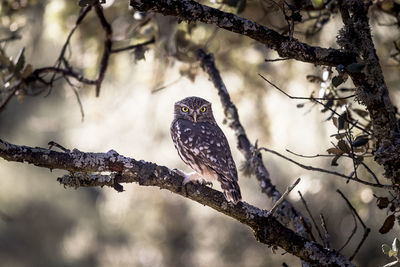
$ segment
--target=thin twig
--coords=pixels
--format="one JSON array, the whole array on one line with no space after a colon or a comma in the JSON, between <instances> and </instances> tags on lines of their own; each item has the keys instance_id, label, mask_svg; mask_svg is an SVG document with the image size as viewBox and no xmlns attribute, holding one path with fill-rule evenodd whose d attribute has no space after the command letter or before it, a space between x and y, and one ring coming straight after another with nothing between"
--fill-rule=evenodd
<instances>
[{"instance_id":1,"label":"thin twig","mask_svg":"<svg viewBox=\"0 0 400 267\"><path fill-rule=\"evenodd\" d=\"M275 59L264 59L265 62L272 62L283 61L290 60L290 58L277 58Z\"/></svg>"},{"instance_id":2,"label":"thin twig","mask_svg":"<svg viewBox=\"0 0 400 267\"><path fill-rule=\"evenodd\" d=\"M308 155L304 155L296 153L288 149L286 149L287 152L299 157L306 158L312 158L323 157L327 157L332 158L338 156L335 154L322 154ZM377 184L381 184L375 173L369 168L367 164L362 161L360 161L359 164L360 164L366 169L368 173L370 173L372 177L373 177ZM351 158L349 155L343 154L340 156L343 157ZM363 155L363 157L373 157L373 155Z\"/></svg>"},{"instance_id":3,"label":"thin twig","mask_svg":"<svg viewBox=\"0 0 400 267\"><path fill-rule=\"evenodd\" d=\"M336 191L338 193L339 193L346 202L349 207L351 210L357 217L363 227L363 228L367 228L360 216L359 216L357 212L350 202L345 196L338 188Z\"/></svg>"},{"instance_id":4,"label":"thin twig","mask_svg":"<svg viewBox=\"0 0 400 267\"><path fill-rule=\"evenodd\" d=\"M349 260L352 261L365 241L369 234L371 230L370 228L366 228L365 227L363 236L359 243L354 252L350 257Z\"/></svg>"},{"instance_id":5,"label":"thin twig","mask_svg":"<svg viewBox=\"0 0 400 267\"><path fill-rule=\"evenodd\" d=\"M278 207L283 201L286 197L297 185L301 180L301 178L298 178L291 186L287 187L287 188L283 194L282 194L281 198L277 201L275 203L269 212L269 215L273 215L276 211Z\"/></svg>"},{"instance_id":6,"label":"thin twig","mask_svg":"<svg viewBox=\"0 0 400 267\"><path fill-rule=\"evenodd\" d=\"M304 169L312 171L316 171L330 174L341 177L347 180L348 179L370 186L374 187L390 189L394 189L392 185L387 185L371 183L360 179L358 178L352 177L352 175L347 175L337 172L311 166L308 166L300 163L283 155L276 151L262 147L263 148L259 148L259 150L262 150L276 155L290 162L291 162Z\"/></svg>"},{"instance_id":7,"label":"thin twig","mask_svg":"<svg viewBox=\"0 0 400 267\"><path fill-rule=\"evenodd\" d=\"M102 26L103 30L105 33L104 44L104 48L103 53L100 64L99 71L97 79L96 88L96 97L98 97L100 93L100 91L101 85L105 75L105 73L108 67L108 63L112 48L112 28L111 26L106 19L103 12L103 8L98 1L94 6L98 18Z\"/></svg>"},{"instance_id":8,"label":"thin twig","mask_svg":"<svg viewBox=\"0 0 400 267\"><path fill-rule=\"evenodd\" d=\"M344 97L330 98L329 99L324 97L323 98L313 97L302 97L292 96L287 93L270 81L260 74L258 74L260 77L276 89L281 92L285 95L291 99L306 100L343 100L355 97L355 95L354 94L349 96Z\"/></svg>"},{"instance_id":9,"label":"thin twig","mask_svg":"<svg viewBox=\"0 0 400 267\"><path fill-rule=\"evenodd\" d=\"M349 258L350 262L354 258L361 247L365 241L369 234L371 230L366 226L361 218L355 209L350 202L345 196L338 188L335 192L339 193L346 202L354 215L355 213L355 215L363 227L364 228L364 232L363 236L355 250L351 257Z\"/></svg>"},{"instance_id":10,"label":"thin twig","mask_svg":"<svg viewBox=\"0 0 400 267\"><path fill-rule=\"evenodd\" d=\"M56 147L63 151L64 152L69 153L70 151L70 150L57 143L53 141L52 141L48 142L48 144L49 148L47 149L51 150L54 147Z\"/></svg>"},{"instance_id":11,"label":"thin twig","mask_svg":"<svg viewBox=\"0 0 400 267\"><path fill-rule=\"evenodd\" d=\"M292 96L288 94L280 88L271 82L263 76L260 74L258 74L261 78L267 82L276 89L291 99L307 100L314 101L319 104L328 109L332 112L338 116L342 116L340 114L335 111L335 110L321 102L318 100L343 100L351 98L356 96L354 94L349 96L344 97L332 98L327 99L327 98L304 97L298 97ZM346 118L343 118L345 121L364 132L370 135L371 133L365 129L357 125L350 121Z\"/></svg>"},{"instance_id":12,"label":"thin twig","mask_svg":"<svg viewBox=\"0 0 400 267\"><path fill-rule=\"evenodd\" d=\"M151 91L152 94L157 93L162 90L169 87L170 86L175 84L182 80L183 76L180 76L180 77L173 81L162 86L152 90Z\"/></svg>"},{"instance_id":13,"label":"thin twig","mask_svg":"<svg viewBox=\"0 0 400 267\"><path fill-rule=\"evenodd\" d=\"M98 82L95 80L88 79L82 75L71 70L63 69L64 68L50 67L42 67L44 68L39 68L34 70L31 76L34 79L38 79L40 74L54 73L58 73L63 75L72 77L82 83L90 85L94 85Z\"/></svg>"},{"instance_id":14,"label":"thin twig","mask_svg":"<svg viewBox=\"0 0 400 267\"><path fill-rule=\"evenodd\" d=\"M339 250L338 250L339 252L345 248L352 238L356 232L357 230L357 220L353 212L350 210L352 216L354 221L354 227L349 236L345 242Z\"/></svg>"},{"instance_id":15,"label":"thin twig","mask_svg":"<svg viewBox=\"0 0 400 267\"><path fill-rule=\"evenodd\" d=\"M354 152L354 148L352 144L353 142L352 134L352 130L356 124L355 123L352 127L348 127L346 135L347 140L350 145L351 151L350 157L351 157L353 165L354 173L354 178L358 179L357 171L358 167L357 163L356 165L355 156L356 156ZM349 113L350 114L348 109L346 105L347 117ZM348 179L347 184L349 181ZM357 121L356 122L357 124Z\"/></svg>"},{"instance_id":16,"label":"thin twig","mask_svg":"<svg viewBox=\"0 0 400 267\"><path fill-rule=\"evenodd\" d=\"M207 50L209 46L214 39L216 37L218 32L220 28L216 27L215 27L213 31L207 40L204 45L204 50Z\"/></svg>"},{"instance_id":17,"label":"thin twig","mask_svg":"<svg viewBox=\"0 0 400 267\"><path fill-rule=\"evenodd\" d=\"M66 67L70 70L72 71L72 69L68 68L69 66L68 62L65 58L65 53L67 49L69 46L72 36L83 20L89 12L93 6L89 5L87 7L81 8L80 13L75 23L74 27L73 27L68 35L66 40L62 48L59 56L54 67L56 68L60 68L62 63L65 63ZM50 79L49 84L50 84L49 91L46 96L48 96L49 95L51 91L52 85L56 77L55 71Z\"/></svg>"},{"instance_id":18,"label":"thin twig","mask_svg":"<svg viewBox=\"0 0 400 267\"><path fill-rule=\"evenodd\" d=\"M300 217L300 221L304 227L305 229L305 231L312 241L317 242L312 232L311 225L312 224L306 223L305 222L305 221L303 217Z\"/></svg>"},{"instance_id":19,"label":"thin twig","mask_svg":"<svg viewBox=\"0 0 400 267\"><path fill-rule=\"evenodd\" d=\"M70 86L73 91L75 95L80 109L81 116L81 120L83 123L85 116L83 106L80 97L79 93L75 85L70 81L68 77L65 76L64 78Z\"/></svg>"},{"instance_id":20,"label":"thin twig","mask_svg":"<svg viewBox=\"0 0 400 267\"><path fill-rule=\"evenodd\" d=\"M151 37L153 38L145 42L139 44L131 45L126 47L114 49L111 49L110 53L117 53L125 51L130 50L147 45L151 44L155 42L155 37Z\"/></svg>"},{"instance_id":21,"label":"thin twig","mask_svg":"<svg viewBox=\"0 0 400 267\"><path fill-rule=\"evenodd\" d=\"M318 234L318 237L319 235L321 241L324 242L324 240L321 233L319 228L307 204L300 191L298 191L298 193L301 199L303 204L305 207L308 214L311 219L311 220L313 223L314 227L315 227Z\"/></svg>"},{"instance_id":22,"label":"thin twig","mask_svg":"<svg viewBox=\"0 0 400 267\"><path fill-rule=\"evenodd\" d=\"M328 231L327 228L325 219L322 213L320 214L321 226L324 231L324 238L323 242L326 247L330 248L330 236Z\"/></svg>"}]
</instances>

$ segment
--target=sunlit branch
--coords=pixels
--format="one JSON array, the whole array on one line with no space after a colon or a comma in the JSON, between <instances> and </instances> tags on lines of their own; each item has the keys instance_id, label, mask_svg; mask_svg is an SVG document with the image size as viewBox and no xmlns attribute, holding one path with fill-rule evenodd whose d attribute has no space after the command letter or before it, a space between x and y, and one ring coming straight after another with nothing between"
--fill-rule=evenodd
<instances>
[{"instance_id":1,"label":"sunlit branch","mask_svg":"<svg viewBox=\"0 0 400 267\"><path fill-rule=\"evenodd\" d=\"M125 157L112 150L106 153L95 153L83 152L76 149L71 151L66 149L64 153L43 148L16 145L0 140L0 157L8 161L23 162L50 169L57 169L66 170L72 173L59 179L64 186L76 188L81 187L96 187L109 186L119 191L123 190L121 183L137 183L142 186L155 186L172 192L212 208L250 227L258 241L273 246L278 246L307 262L320 266L355 266L340 254L333 250L325 249L320 245L310 241L282 225L274 216L270 216L267 211L259 209L244 202L240 202L236 205L227 202L222 193L204 185L188 184L186 190L182 190L182 177L166 167L142 160L138 161L132 158ZM103 174L109 172L110 174Z\"/></svg>"},{"instance_id":2,"label":"sunlit branch","mask_svg":"<svg viewBox=\"0 0 400 267\"><path fill-rule=\"evenodd\" d=\"M325 246L326 247L330 248L330 239L329 232L328 232L325 219L322 213L320 214L321 226L324 231L324 237L323 242Z\"/></svg>"},{"instance_id":3,"label":"sunlit branch","mask_svg":"<svg viewBox=\"0 0 400 267\"><path fill-rule=\"evenodd\" d=\"M272 216L274 214L279 206L287 196L297 185L300 182L301 178L298 178L291 186L287 187L287 188L283 194L282 194L281 198L277 201L275 203L269 212Z\"/></svg>"},{"instance_id":4,"label":"sunlit branch","mask_svg":"<svg viewBox=\"0 0 400 267\"><path fill-rule=\"evenodd\" d=\"M284 57L292 58L297 60L319 65L336 66L340 64L347 65L356 61L355 53L347 53L336 49L311 46L296 39L282 35L275 31L250 20L201 4L192 0L148 0L144 1L140 0L130 0L130 6L139 11L160 13L164 15L175 16L181 20L192 22L201 22L215 25L223 29L244 35L257 41L278 52L279 56Z\"/></svg>"}]
</instances>

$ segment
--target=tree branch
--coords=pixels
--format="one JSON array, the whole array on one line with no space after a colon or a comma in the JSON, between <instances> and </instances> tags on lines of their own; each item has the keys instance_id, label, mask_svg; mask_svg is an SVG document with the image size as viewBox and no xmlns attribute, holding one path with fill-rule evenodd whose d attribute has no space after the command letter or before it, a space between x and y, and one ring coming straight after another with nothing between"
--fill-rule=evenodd
<instances>
[{"instance_id":1,"label":"tree branch","mask_svg":"<svg viewBox=\"0 0 400 267\"><path fill-rule=\"evenodd\" d=\"M223 29L244 35L266 45L270 48L277 51L280 57L289 58L318 65L336 66L340 64L347 65L356 61L356 54L352 52L343 52L336 49L311 46L296 39L282 35L275 31L250 20L242 18L234 14L221 11L217 9L200 4L192 0L148 0L144 1L140 0L130 0L130 6L142 12L154 12L177 17L182 20L190 22L201 22L209 24L213 24Z\"/></svg>"},{"instance_id":2,"label":"tree branch","mask_svg":"<svg viewBox=\"0 0 400 267\"><path fill-rule=\"evenodd\" d=\"M273 246L278 246L307 262L321 266L355 266L337 251L326 249L316 243L308 240L282 225L276 218L268 215L267 211L262 210L243 202L233 205L227 202L222 193L203 185L187 184L187 190L182 190L182 182L183 178L166 167L157 165L153 163L125 157L112 150L106 153L86 153L75 149L71 151L60 152L38 147L19 146L0 140L0 156L8 161L25 162L50 169L60 169L69 171L73 173L58 180L66 186L81 187L106 186L115 187L115 183L130 183L135 182L143 186L154 186L165 189L210 207L250 227L258 241ZM105 172L111 172L111 175L104 175ZM81 175L73 175L78 172Z\"/></svg>"},{"instance_id":3,"label":"tree branch","mask_svg":"<svg viewBox=\"0 0 400 267\"><path fill-rule=\"evenodd\" d=\"M358 54L364 67L360 72L348 72L357 88L357 99L364 104L369 112L373 128L374 135L377 139L377 148L375 154L375 160L385 168L385 176L391 179L393 184L400 185L400 159L399 155L400 147L400 128L396 116L394 107L390 99L389 92L384 80L382 71L372 38L368 17L367 13L368 9L362 0L349 1L343 0L339 2L339 6L345 26L340 31L337 41L340 46L348 51L352 51Z\"/></svg>"},{"instance_id":4,"label":"tree branch","mask_svg":"<svg viewBox=\"0 0 400 267\"><path fill-rule=\"evenodd\" d=\"M104 32L105 32L104 43L104 49L102 57L100 64L96 87L96 97L99 97L101 85L105 75L108 65L108 63L112 48L112 28L111 26L106 19L103 12L103 8L98 1L94 6L97 15L102 27Z\"/></svg>"}]
</instances>

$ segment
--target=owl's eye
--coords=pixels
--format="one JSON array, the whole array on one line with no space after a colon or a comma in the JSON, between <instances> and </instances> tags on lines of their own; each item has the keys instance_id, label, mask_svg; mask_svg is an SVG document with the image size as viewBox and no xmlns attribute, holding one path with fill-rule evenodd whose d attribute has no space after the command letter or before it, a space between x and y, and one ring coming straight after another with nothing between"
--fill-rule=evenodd
<instances>
[{"instance_id":1,"label":"owl's eye","mask_svg":"<svg viewBox=\"0 0 400 267\"><path fill-rule=\"evenodd\" d=\"M205 107L203 107L199 110L204 113L205 111L206 113L207 108Z\"/></svg>"},{"instance_id":2,"label":"owl's eye","mask_svg":"<svg viewBox=\"0 0 400 267\"><path fill-rule=\"evenodd\" d=\"M181 108L182 112L186 112L184 113L188 112L188 108L187 107L183 107Z\"/></svg>"}]
</instances>

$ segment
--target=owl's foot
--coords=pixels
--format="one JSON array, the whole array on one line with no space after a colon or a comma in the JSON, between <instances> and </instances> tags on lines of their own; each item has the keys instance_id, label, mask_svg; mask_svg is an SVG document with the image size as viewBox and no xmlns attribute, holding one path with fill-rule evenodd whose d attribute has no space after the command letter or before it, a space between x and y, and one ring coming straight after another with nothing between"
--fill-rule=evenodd
<instances>
[{"instance_id":1,"label":"owl's foot","mask_svg":"<svg viewBox=\"0 0 400 267\"><path fill-rule=\"evenodd\" d=\"M181 190L185 189L184 190L185 192L185 196L188 197L188 193L186 185L186 184L191 181L186 181L187 179L188 174L187 174L184 172L176 168L175 167L172 171L181 176L185 178L184 179L181 186Z\"/></svg>"},{"instance_id":2,"label":"owl's foot","mask_svg":"<svg viewBox=\"0 0 400 267\"><path fill-rule=\"evenodd\" d=\"M184 179L182 183L182 186L184 186L189 183L191 182L203 185L208 185L212 187L213 186L212 182L205 180L201 175L196 172L188 173L186 173L178 169L173 169L173 171L179 175L184 177Z\"/></svg>"}]
</instances>

